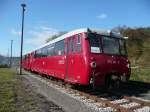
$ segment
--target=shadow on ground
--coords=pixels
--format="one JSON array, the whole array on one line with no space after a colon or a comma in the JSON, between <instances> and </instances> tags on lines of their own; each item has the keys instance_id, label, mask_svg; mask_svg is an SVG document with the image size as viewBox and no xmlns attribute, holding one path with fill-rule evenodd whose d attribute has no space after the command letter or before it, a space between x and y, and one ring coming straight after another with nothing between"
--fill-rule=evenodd
<instances>
[{"instance_id":1,"label":"shadow on ground","mask_svg":"<svg viewBox=\"0 0 150 112\"><path fill-rule=\"evenodd\" d=\"M123 96L132 96L139 97L145 99L150 100L150 83L146 83L137 81L129 81L128 83L124 84L118 89L117 90L105 91L107 90L103 88L105 87L100 87L95 90L89 89L90 88L80 87L82 86L78 87L73 87L74 89L78 89L78 90L90 93L92 95L96 95L102 97L106 97L116 95L118 95L118 98L121 98Z\"/></svg>"},{"instance_id":2,"label":"shadow on ground","mask_svg":"<svg viewBox=\"0 0 150 112\"><path fill-rule=\"evenodd\" d=\"M150 83L146 83L138 81L129 81L128 83L123 85L122 88L121 87L119 91L115 91L124 95L131 96L142 97L150 100Z\"/></svg>"}]
</instances>

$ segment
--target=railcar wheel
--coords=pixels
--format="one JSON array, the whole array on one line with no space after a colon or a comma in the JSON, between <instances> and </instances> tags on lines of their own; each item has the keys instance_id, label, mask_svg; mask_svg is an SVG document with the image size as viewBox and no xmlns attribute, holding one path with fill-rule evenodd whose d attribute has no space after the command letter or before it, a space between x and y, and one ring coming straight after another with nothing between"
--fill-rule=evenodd
<instances>
[{"instance_id":1,"label":"railcar wheel","mask_svg":"<svg viewBox=\"0 0 150 112\"><path fill-rule=\"evenodd\" d=\"M109 76L108 77L107 75L105 84L106 90L111 91L120 89L121 83L120 78L119 78L115 80L112 79L112 75Z\"/></svg>"},{"instance_id":2,"label":"railcar wheel","mask_svg":"<svg viewBox=\"0 0 150 112\"><path fill-rule=\"evenodd\" d=\"M92 76L90 79L90 85L89 83L90 88L95 89L96 89L95 80L94 76L93 78Z\"/></svg>"},{"instance_id":3,"label":"railcar wheel","mask_svg":"<svg viewBox=\"0 0 150 112\"><path fill-rule=\"evenodd\" d=\"M115 81L114 85L115 89L119 89L121 85L121 83L120 79L119 79Z\"/></svg>"},{"instance_id":4,"label":"railcar wheel","mask_svg":"<svg viewBox=\"0 0 150 112\"><path fill-rule=\"evenodd\" d=\"M112 83L111 76L107 76L105 82L105 89L109 91L110 90L112 89Z\"/></svg>"}]
</instances>

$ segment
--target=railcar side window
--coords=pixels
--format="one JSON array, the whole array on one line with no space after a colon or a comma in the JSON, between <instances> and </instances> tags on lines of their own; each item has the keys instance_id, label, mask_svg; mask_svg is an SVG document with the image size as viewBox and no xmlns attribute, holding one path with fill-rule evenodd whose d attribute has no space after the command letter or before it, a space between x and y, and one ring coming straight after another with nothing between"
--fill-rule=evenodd
<instances>
[{"instance_id":1,"label":"railcar side window","mask_svg":"<svg viewBox=\"0 0 150 112\"><path fill-rule=\"evenodd\" d=\"M81 52L81 38L80 33L77 38L77 48L78 52Z\"/></svg>"},{"instance_id":2,"label":"railcar side window","mask_svg":"<svg viewBox=\"0 0 150 112\"><path fill-rule=\"evenodd\" d=\"M42 57L47 57L48 53L47 52L47 47L43 47L45 48L42 48Z\"/></svg>"},{"instance_id":3,"label":"railcar side window","mask_svg":"<svg viewBox=\"0 0 150 112\"><path fill-rule=\"evenodd\" d=\"M55 43L54 51L55 55L64 55L65 53L65 41L63 40L60 41Z\"/></svg>"},{"instance_id":4,"label":"railcar side window","mask_svg":"<svg viewBox=\"0 0 150 112\"><path fill-rule=\"evenodd\" d=\"M76 50L76 40L75 35L72 39L72 50L75 54Z\"/></svg>"},{"instance_id":5,"label":"railcar side window","mask_svg":"<svg viewBox=\"0 0 150 112\"><path fill-rule=\"evenodd\" d=\"M91 52L94 53L101 53L102 50L101 49L100 39L98 35L94 34L88 34L88 36L90 43Z\"/></svg>"},{"instance_id":6,"label":"railcar side window","mask_svg":"<svg viewBox=\"0 0 150 112\"><path fill-rule=\"evenodd\" d=\"M26 59L28 59L28 56L26 54Z\"/></svg>"},{"instance_id":7,"label":"railcar side window","mask_svg":"<svg viewBox=\"0 0 150 112\"><path fill-rule=\"evenodd\" d=\"M40 48L38 51L37 49L36 56L37 57L42 57L42 50Z\"/></svg>"},{"instance_id":8,"label":"railcar side window","mask_svg":"<svg viewBox=\"0 0 150 112\"><path fill-rule=\"evenodd\" d=\"M26 55L24 55L24 60L26 60Z\"/></svg>"},{"instance_id":9,"label":"railcar side window","mask_svg":"<svg viewBox=\"0 0 150 112\"><path fill-rule=\"evenodd\" d=\"M26 55L25 56L24 54L23 59L26 60Z\"/></svg>"},{"instance_id":10,"label":"railcar side window","mask_svg":"<svg viewBox=\"0 0 150 112\"><path fill-rule=\"evenodd\" d=\"M48 56L53 56L54 54L54 44L52 44L48 46L47 47Z\"/></svg>"},{"instance_id":11,"label":"railcar side window","mask_svg":"<svg viewBox=\"0 0 150 112\"><path fill-rule=\"evenodd\" d=\"M35 51L34 58L38 57L37 56L37 51Z\"/></svg>"},{"instance_id":12,"label":"railcar side window","mask_svg":"<svg viewBox=\"0 0 150 112\"><path fill-rule=\"evenodd\" d=\"M71 53L72 51L72 47L73 49L72 44L72 38L69 38L68 41L68 52Z\"/></svg>"}]
</instances>

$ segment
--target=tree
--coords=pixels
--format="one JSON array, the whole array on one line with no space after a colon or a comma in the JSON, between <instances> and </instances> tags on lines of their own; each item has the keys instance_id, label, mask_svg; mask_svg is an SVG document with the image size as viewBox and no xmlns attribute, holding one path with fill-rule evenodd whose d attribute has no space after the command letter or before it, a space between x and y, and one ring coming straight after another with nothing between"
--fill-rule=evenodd
<instances>
[{"instance_id":1,"label":"tree","mask_svg":"<svg viewBox=\"0 0 150 112\"><path fill-rule=\"evenodd\" d=\"M57 38L67 33L66 31L62 31L64 32L59 32L58 34L51 36L46 40L46 43L48 43L48 42Z\"/></svg>"}]
</instances>

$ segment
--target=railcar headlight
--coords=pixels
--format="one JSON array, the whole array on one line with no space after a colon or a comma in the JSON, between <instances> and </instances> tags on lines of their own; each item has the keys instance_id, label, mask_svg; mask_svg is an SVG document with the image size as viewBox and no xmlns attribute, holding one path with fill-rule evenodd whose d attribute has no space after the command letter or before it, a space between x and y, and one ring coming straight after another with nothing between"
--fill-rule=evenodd
<instances>
[{"instance_id":1,"label":"railcar headlight","mask_svg":"<svg viewBox=\"0 0 150 112\"><path fill-rule=\"evenodd\" d=\"M130 68L130 64L129 63L125 66L128 68Z\"/></svg>"},{"instance_id":2,"label":"railcar headlight","mask_svg":"<svg viewBox=\"0 0 150 112\"><path fill-rule=\"evenodd\" d=\"M92 68L96 68L97 65L95 61L91 62L90 64Z\"/></svg>"}]
</instances>

